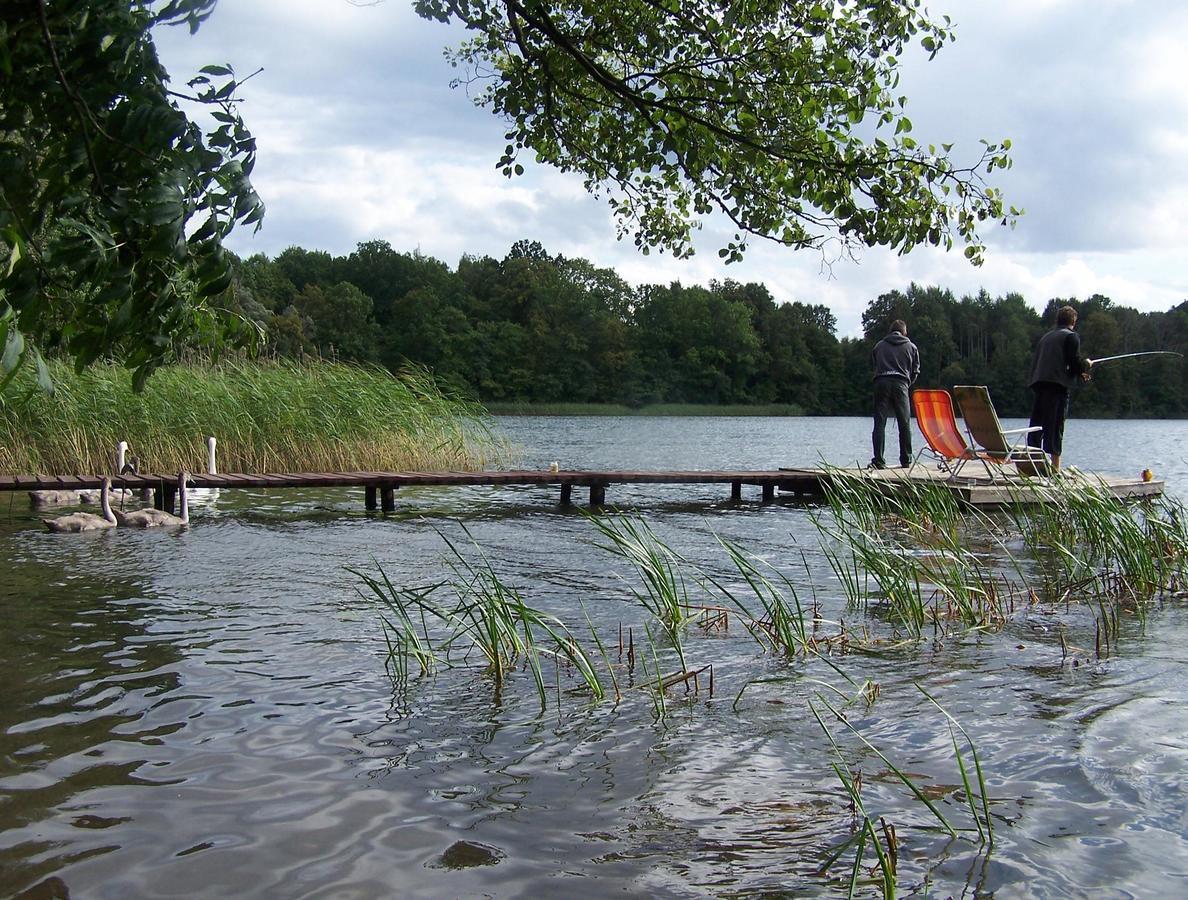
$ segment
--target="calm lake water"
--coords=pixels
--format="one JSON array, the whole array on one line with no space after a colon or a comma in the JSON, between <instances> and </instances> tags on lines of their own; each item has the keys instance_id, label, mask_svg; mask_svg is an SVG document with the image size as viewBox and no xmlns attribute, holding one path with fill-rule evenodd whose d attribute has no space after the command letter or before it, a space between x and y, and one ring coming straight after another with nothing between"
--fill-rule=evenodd
<instances>
[{"instance_id":1,"label":"calm lake water","mask_svg":"<svg viewBox=\"0 0 1188 900\"><path fill-rule=\"evenodd\" d=\"M852 832L853 816L832 764L836 758L808 703L839 702L867 678L878 684L878 699L849 710L854 728L918 783L960 830L972 828L946 722L915 686L924 687L966 728L978 749L992 799L996 846L988 852L969 830L950 838L872 751L834 725L848 768L861 771L864 805L897 828L901 895L1158 897L1188 894L1188 608L1173 598L1151 612L1144 628L1128 620L1112 658L1075 667L1062 663L1060 632L1074 645L1093 648L1093 615L1082 607L1029 608L996 633L973 633L792 662L764 654L737 623L725 634L688 634L689 665L714 664L715 694L672 691L663 717L643 690L626 690L622 703L588 701L567 675L542 712L531 677L517 672L501 690L478 668L449 670L398 689L385 672L386 647L376 603L360 592L358 569L409 587L458 579L450 564L450 544L471 560L485 559L502 580L588 635L593 627L616 658L620 625L642 644L637 575L606 549L583 511L559 509L555 489L425 489L399 491L396 514L366 513L360 491L229 491L194 508L189 529L50 535L18 494L0 500L0 894L88 897L661 897L834 896L846 889L849 855L822 875L821 866ZM869 419L522 418L497 420L529 467L703 469L866 463L869 457ZM664 541L712 574L728 571L719 536L776 565L832 620L890 635L889 625L846 606L805 505L759 502L758 489L731 504L727 485L609 488L606 500L644 518ZM1188 497L1188 422L1070 421L1065 461L1085 469L1131 475L1151 467L1176 497ZM864 873L860 894L878 893Z\"/></svg>"}]
</instances>

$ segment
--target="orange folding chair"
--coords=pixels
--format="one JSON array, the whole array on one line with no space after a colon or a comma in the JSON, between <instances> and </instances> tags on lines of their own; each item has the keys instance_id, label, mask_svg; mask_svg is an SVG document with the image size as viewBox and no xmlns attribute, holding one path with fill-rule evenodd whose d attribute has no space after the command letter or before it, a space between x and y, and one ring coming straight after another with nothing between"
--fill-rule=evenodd
<instances>
[{"instance_id":1,"label":"orange folding chair","mask_svg":"<svg viewBox=\"0 0 1188 900\"><path fill-rule=\"evenodd\" d=\"M955 478L967 461L978 459L986 468L987 475L994 477L985 457L969 446L957 425L952 399L948 391L941 389L916 389L911 396L917 423L926 441L926 445L917 456L916 462L927 452L936 459L941 470L947 472L950 478Z\"/></svg>"}]
</instances>

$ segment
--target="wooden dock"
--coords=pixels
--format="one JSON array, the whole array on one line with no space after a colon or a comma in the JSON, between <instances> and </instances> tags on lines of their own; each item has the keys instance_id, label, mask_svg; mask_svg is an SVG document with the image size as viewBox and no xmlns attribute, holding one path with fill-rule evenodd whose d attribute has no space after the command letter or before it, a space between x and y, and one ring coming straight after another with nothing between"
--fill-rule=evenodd
<instances>
[{"instance_id":1,"label":"wooden dock","mask_svg":"<svg viewBox=\"0 0 1188 900\"><path fill-rule=\"evenodd\" d=\"M588 490L590 506L605 506L607 489L615 485L668 484L729 484L731 500L741 500L744 486L759 487L762 502L772 502L777 492L804 500L820 499L829 480L839 474L875 479L892 489L895 485L943 484L962 501L976 507L992 507L1024 502L1043 502L1047 479L1022 477L1010 471L993 480L986 476L951 478L932 466L918 464L906 469L865 470L859 469L794 468L765 471L544 471L533 470L468 472L367 472L189 475L190 488L254 489L363 487L365 508L394 511L396 490L420 486L535 486L559 488L561 506L572 505L574 487ZM0 491L79 490L100 488L102 475L0 475ZM1065 475L1098 486L1119 498L1155 497L1163 492L1163 482L1072 472ZM176 474L127 474L112 477L113 486L137 489L155 488L158 507L172 511L176 500Z\"/></svg>"}]
</instances>

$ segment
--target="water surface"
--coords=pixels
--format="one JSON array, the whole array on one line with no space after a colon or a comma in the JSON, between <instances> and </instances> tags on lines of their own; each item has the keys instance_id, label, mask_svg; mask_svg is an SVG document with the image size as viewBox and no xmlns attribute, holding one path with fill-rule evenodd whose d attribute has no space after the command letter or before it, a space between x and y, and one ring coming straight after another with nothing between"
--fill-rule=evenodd
<instances>
[{"instance_id":1,"label":"water surface","mask_svg":"<svg viewBox=\"0 0 1188 900\"><path fill-rule=\"evenodd\" d=\"M639 690L614 705L567 693L542 715L530 679L516 676L500 691L482 671L458 669L396 689L386 674L378 611L349 569L382 570L399 586L451 579L447 539L470 555L485 553L493 569L532 603L617 641L620 625L638 635L644 618L630 598L635 576L603 548L582 510L560 510L553 488L425 488L399 491L396 514L366 513L360 491L223 491L213 504L195 506L189 530L49 535L18 495L0 497L0 888L77 896L460 897L836 895L849 872L818 869L852 826L828 744L808 701L869 679L880 686L877 702L852 708L852 724L899 766L924 782L956 822L965 823L949 731L914 685L927 688L971 732L990 780L998 846L988 853L966 834L951 840L873 755L839 733L850 767L863 772L865 804L898 829L901 893L1014 896L1167 896L1183 894L1188 873L1188 717L1183 708L1188 612L1176 599L1151 612L1145 630L1131 621L1112 659L1064 665L1057 632L1091 647L1093 618L1082 610L1034 608L1015 617L1001 633L970 634L835 658L834 665L764 656L739 628L686 641L693 664L714 664L715 695L674 693L662 718ZM529 467L660 469L763 468L868 460L869 419L532 418L498 419ZM717 538L730 538L785 571L828 617L862 624L862 612L846 610L803 504L729 500L726 485L610 487L607 499L645 517L660 537L713 573L727 571ZM1188 423L1072 420L1066 438L1068 464L1121 475L1150 467L1180 497L1188 484Z\"/></svg>"}]
</instances>

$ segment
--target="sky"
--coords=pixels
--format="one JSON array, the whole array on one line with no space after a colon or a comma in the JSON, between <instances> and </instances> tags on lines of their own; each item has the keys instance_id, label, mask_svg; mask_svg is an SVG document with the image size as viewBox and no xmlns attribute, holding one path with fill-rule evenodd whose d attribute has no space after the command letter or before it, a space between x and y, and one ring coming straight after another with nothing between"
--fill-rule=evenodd
<instances>
[{"instance_id":1,"label":"sky","mask_svg":"<svg viewBox=\"0 0 1188 900\"><path fill-rule=\"evenodd\" d=\"M237 229L227 244L240 255L276 255L292 244L345 256L361 241L381 239L400 252L418 251L455 267L464 254L503 258L516 240L537 240L550 252L612 268L631 283L708 284L711 280L762 281L777 300L827 305L838 319L838 336L859 335L861 312L879 295L911 284L940 285L959 297L985 289L994 297L1016 292L1039 311L1051 297L1082 298L1098 293L1143 311L1165 310L1188 297L1188 7L1182 0L931 0L931 15L952 17L958 38L930 62L920 53L907 57L901 84L918 142L952 142L954 163L969 163L980 156L979 139L1012 141L1013 170L991 175L1008 203L1026 210L1015 229L986 229L987 262L975 268L955 249L920 248L902 256L878 247L826 266L817 251L793 251L756 238L743 262L725 265L716 254L734 232L713 218L697 233L693 259L639 253L629 237L620 241L608 206L587 194L580 178L524 159L525 176L508 179L497 170L507 124L472 101L442 52L464 34L459 28L417 18L410 0L222 0L195 36L183 28L159 29L155 36L162 61L179 88L204 64L230 63L241 76L263 69L241 86L242 113L259 146L253 182L268 208L261 230Z\"/></svg>"}]
</instances>

